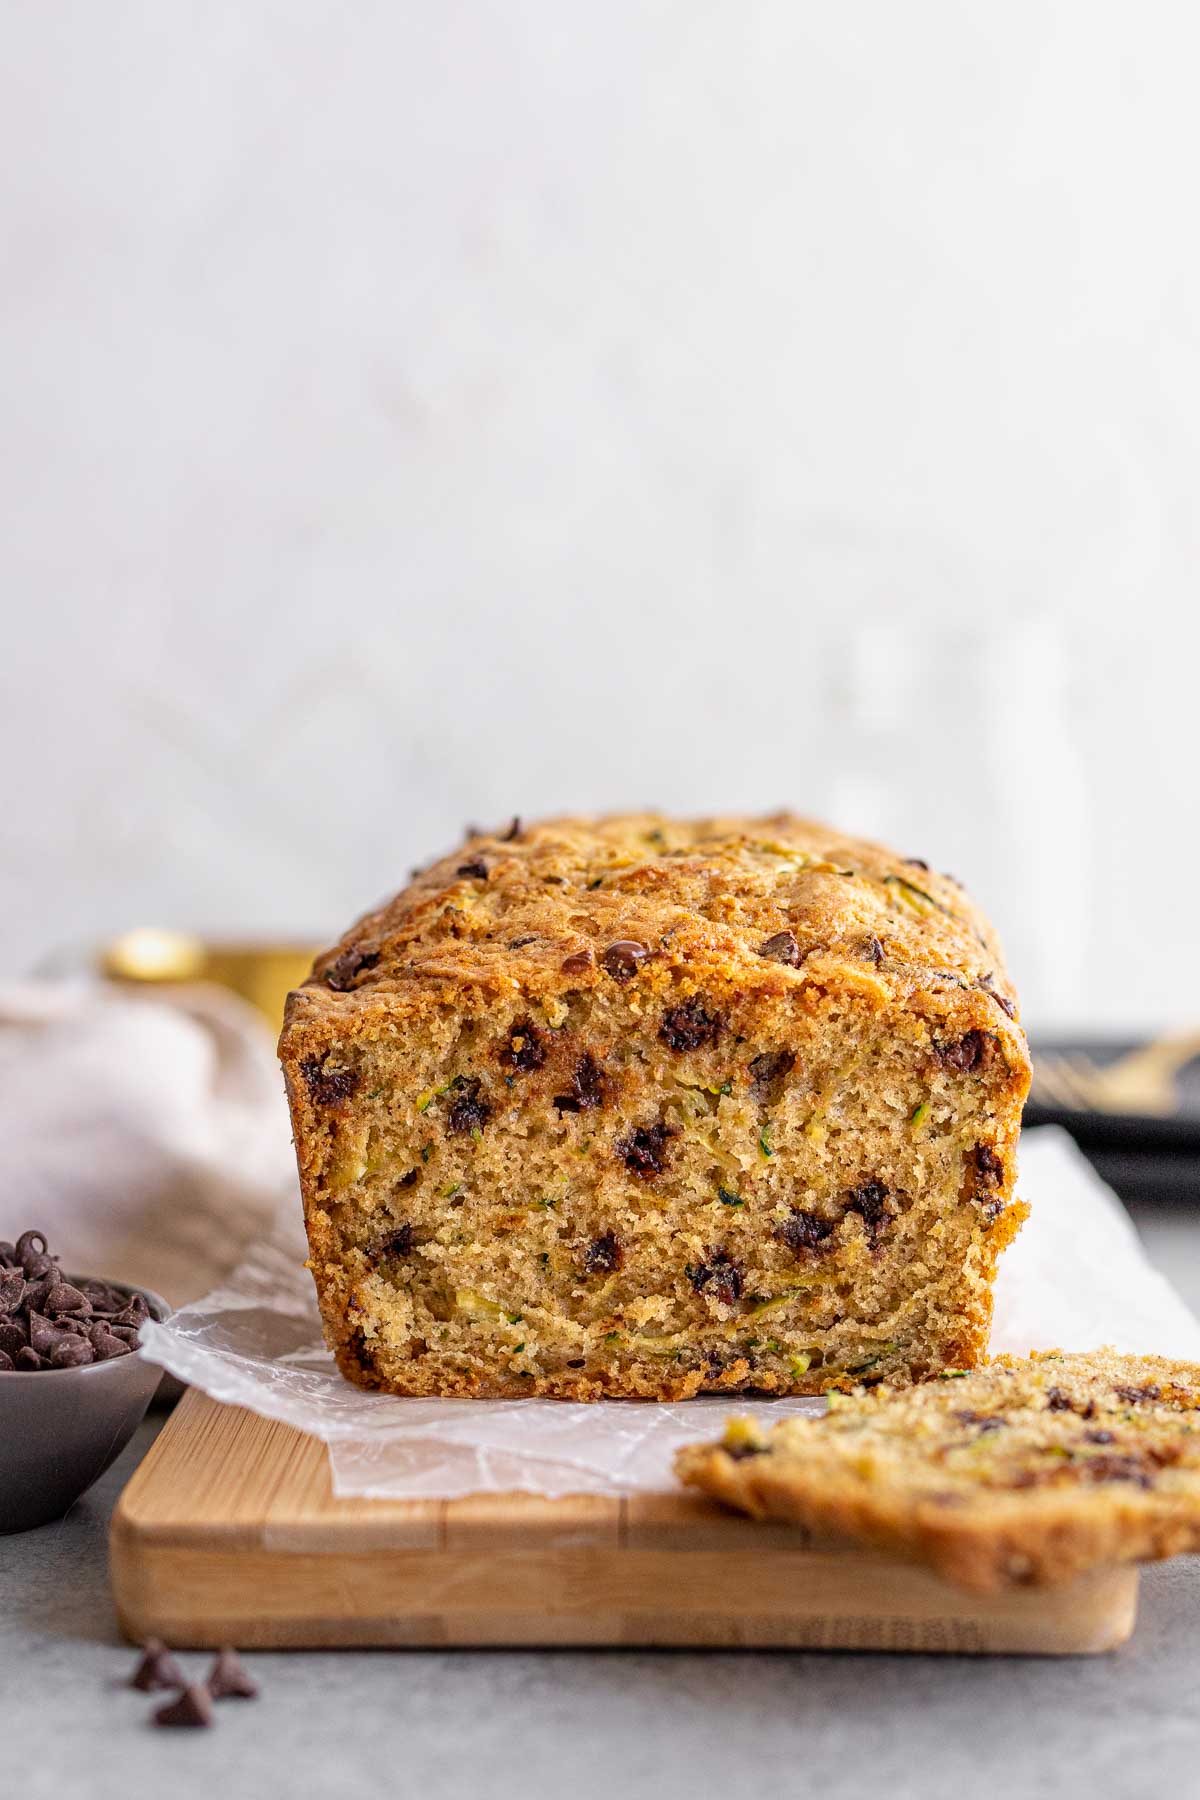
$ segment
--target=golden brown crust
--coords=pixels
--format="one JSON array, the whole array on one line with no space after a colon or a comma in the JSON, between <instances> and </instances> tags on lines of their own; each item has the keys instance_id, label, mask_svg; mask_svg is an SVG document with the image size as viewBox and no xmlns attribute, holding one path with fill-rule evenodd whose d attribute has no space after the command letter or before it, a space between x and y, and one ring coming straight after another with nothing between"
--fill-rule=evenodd
<instances>
[{"instance_id":1,"label":"golden brown crust","mask_svg":"<svg viewBox=\"0 0 1200 1800\"><path fill-rule=\"evenodd\" d=\"M943 999L949 989L973 998L964 1006L975 1024L1023 1047L1013 991L989 923L955 880L883 848L789 814L680 821L649 813L596 818L564 817L503 833L471 835L462 848L433 863L385 905L363 916L314 966L313 975L292 999L288 1017L346 1022L364 1007L410 1005L440 989L502 992L516 981L530 996L561 989L564 959L589 959L571 972L575 986L595 986L604 979L600 956L616 940L652 945L655 960L688 965L699 981L710 972L774 993L791 993L800 978L884 995L892 1000ZM785 931L796 940L797 968L761 955L762 945Z\"/></svg>"},{"instance_id":2,"label":"golden brown crust","mask_svg":"<svg viewBox=\"0 0 1200 1800\"><path fill-rule=\"evenodd\" d=\"M925 1348L878 1327L881 1372L896 1381L950 1361L973 1366L985 1353L996 1259L1025 1216L1013 1195L1016 1140L1030 1066L1014 998L988 924L951 878L789 815L683 822L648 814L596 820L566 818L471 839L350 930L290 997L281 1042L314 1272L328 1337L349 1380L402 1393L682 1398L699 1391L822 1391L857 1378L835 1362L764 1354L737 1315L753 1313L754 1292L728 1293L703 1261L711 1242L731 1256L758 1233L766 1275L782 1281L778 1235L787 1214L786 1168L813 1184L831 1232L815 1252L795 1251L800 1279L813 1264L853 1294L870 1282L877 1241L852 1185L879 1172L868 1162L837 1191L833 1158L812 1134L839 1068L887 1051L920 1096L937 1093L942 1115L926 1146L903 1143L897 1178L915 1203L922 1165L948 1194L930 1240ZM615 1278L604 1340L626 1337L620 1357L537 1355L523 1330L477 1355L442 1355L433 1341L466 1285L494 1315L540 1317L527 1280L512 1306L502 1285L480 1287L430 1214L429 1184L452 1197L467 1183L469 1231L488 1241L513 1216L487 1200L520 1185L511 1156L530 1157L531 1129L557 1132L537 1177L556 1159L587 1191L561 1208L558 1236L539 1240L541 1259L559 1265L573 1207L579 1231L646 1233L654 1201L666 1215L668 1181L633 1182L615 1160L622 1134L644 1123L660 1109L679 1168L680 1218L715 1219L669 1270L630 1255ZM750 1063L758 1042L789 1045L815 1092L774 1104L781 1136L812 1148L811 1164L757 1151ZM751 1147L732 1211L718 1206L670 1096L683 1087L716 1098L715 1157ZM369 1150L346 1176L352 1145L385 1136L389 1157L405 1153L422 1198L414 1253L383 1282L372 1245L409 1216ZM516 1083L524 1113L512 1110L498 1077L495 1038L473 1063L462 1046L471 1033L516 1031L536 1019L540 1062ZM674 1281L672 1359L635 1356L639 1277ZM491 1112L476 1149L446 1131L446 1085L482 1079ZM562 1113L581 1053L603 1064L603 1104L596 1112ZM721 1064L703 1037L704 1007L721 1014ZM682 1023L664 1049L661 1020L691 1006ZM417 1295L418 1279L446 1281L447 1297ZM684 1324L688 1305L705 1312L708 1337ZM578 1286L567 1308L596 1311ZM490 1330L484 1317L471 1328L481 1345ZM835 1199L823 1199L822 1155Z\"/></svg>"},{"instance_id":3,"label":"golden brown crust","mask_svg":"<svg viewBox=\"0 0 1200 1800\"><path fill-rule=\"evenodd\" d=\"M1039 1353L1026 1360L1001 1357L982 1371L900 1392L884 1389L836 1398L835 1409L820 1418L788 1420L763 1433L746 1420L733 1420L722 1443L687 1448L676 1458L679 1477L741 1511L868 1543L929 1565L946 1578L977 1591L1065 1582L1097 1565L1160 1559L1200 1548L1200 1366L1157 1357L1124 1356L1105 1350L1085 1354Z\"/></svg>"}]
</instances>

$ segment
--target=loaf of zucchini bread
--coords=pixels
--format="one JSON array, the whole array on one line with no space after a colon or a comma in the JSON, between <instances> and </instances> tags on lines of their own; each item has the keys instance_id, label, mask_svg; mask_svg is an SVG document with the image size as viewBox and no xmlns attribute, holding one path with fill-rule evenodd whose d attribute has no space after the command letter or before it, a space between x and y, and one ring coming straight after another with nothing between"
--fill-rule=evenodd
<instances>
[{"instance_id":1,"label":"loaf of zucchini bread","mask_svg":"<svg viewBox=\"0 0 1200 1800\"><path fill-rule=\"evenodd\" d=\"M980 1363L987 1348L995 1263L1026 1212L1013 1195L1017 1134L1030 1071L1026 1045L993 932L953 878L790 815L690 821L635 815L560 819L477 834L352 928L289 999L280 1048L291 1108L313 1272L327 1336L345 1377L400 1394L678 1398L716 1389L811 1393L885 1379L893 1385Z\"/></svg>"}]
</instances>

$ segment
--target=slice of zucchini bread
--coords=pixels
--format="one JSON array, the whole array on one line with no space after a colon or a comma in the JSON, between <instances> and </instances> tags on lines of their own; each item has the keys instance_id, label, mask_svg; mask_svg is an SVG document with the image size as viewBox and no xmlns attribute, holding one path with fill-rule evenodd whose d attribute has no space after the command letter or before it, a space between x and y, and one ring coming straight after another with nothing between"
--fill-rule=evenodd
<instances>
[{"instance_id":1,"label":"slice of zucchini bread","mask_svg":"<svg viewBox=\"0 0 1200 1800\"><path fill-rule=\"evenodd\" d=\"M675 1459L680 1478L751 1514L860 1540L928 1564L945 1576L977 1591L1065 1582L1098 1565L1157 1559L1200 1548L1200 1366L1159 1357L1120 1355L1108 1349L1087 1353L1041 1352L1027 1359L999 1358L979 1372L948 1371L943 1379L903 1393L887 1388L832 1395L824 1417L786 1419L767 1431L748 1418L731 1418L721 1443L687 1447Z\"/></svg>"},{"instance_id":2,"label":"slice of zucchini bread","mask_svg":"<svg viewBox=\"0 0 1200 1800\"><path fill-rule=\"evenodd\" d=\"M314 1275L328 1339L352 1382L404 1394L686 1397L707 1390L821 1391L867 1381L903 1382L978 1363L986 1352L996 1260L1026 1212L1013 1197L1016 1145L1030 1062L992 930L951 877L790 815L684 822L638 815L562 819L475 836L354 927L290 997L281 1041Z\"/></svg>"}]
</instances>

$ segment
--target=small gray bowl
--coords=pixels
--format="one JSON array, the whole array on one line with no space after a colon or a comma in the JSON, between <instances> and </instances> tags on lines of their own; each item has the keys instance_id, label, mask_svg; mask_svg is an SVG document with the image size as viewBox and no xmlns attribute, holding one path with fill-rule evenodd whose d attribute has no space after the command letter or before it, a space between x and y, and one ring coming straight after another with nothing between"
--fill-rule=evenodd
<instances>
[{"instance_id":1,"label":"small gray bowl","mask_svg":"<svg viewBox=\"0 0 1200 1800\"><path fill-rule=\"evenodd\" d=\"M162 1378L162 1371L137 1353L72 1369L0 1372L0 1535L22 1532L59 1518L93 1485L126 1446L144 1416ZM163 1299L151 1291L112 1281L109 1285L128 1297L140 1291L156 1320L165 1320L171 1311Z\"/></svg>"}]
</instances>

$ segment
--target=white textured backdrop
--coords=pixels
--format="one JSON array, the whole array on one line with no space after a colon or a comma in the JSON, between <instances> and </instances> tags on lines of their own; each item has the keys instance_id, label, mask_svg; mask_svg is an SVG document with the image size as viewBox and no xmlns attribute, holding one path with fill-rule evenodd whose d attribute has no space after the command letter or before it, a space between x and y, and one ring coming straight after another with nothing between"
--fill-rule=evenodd
<instances>
[{"instance_id":1,"label":"white textured backdrop","mask_svg":"<svg viewBox=\"0 0 1200 1800\"><path fill-rule=\"evenodd\" d=\"M1186 6L1120 4L605 0L605 4L6 0L0 91L0 435L3 958L16 969L58 944L140 920L323 932L338 927L471 819L654 800L672 808L797 805L895 841L966 878L997 917L1034 1021L1151 1022L1200 1014L1200 837L1194 791L1200 528L1200 237L1195 228L1200 14Z\"/></svg>"}]
</instances>

